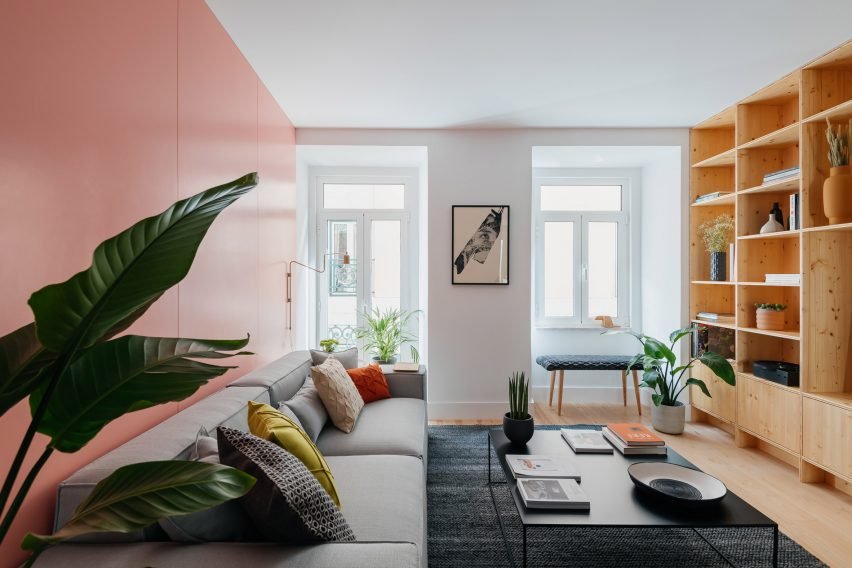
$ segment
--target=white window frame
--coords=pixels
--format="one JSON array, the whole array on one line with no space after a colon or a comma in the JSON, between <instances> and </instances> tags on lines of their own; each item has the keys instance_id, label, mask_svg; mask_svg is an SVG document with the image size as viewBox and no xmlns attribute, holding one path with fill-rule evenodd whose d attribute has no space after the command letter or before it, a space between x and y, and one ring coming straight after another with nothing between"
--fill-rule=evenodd
<instances>
[{"instance_id":1,"label":"white window frame","mask_svg":"<svg viewBox=\"0 0 852 568\"><path fill-rule=\"evenodd\" d=\"M419 309L419 270L417 249L419 188L418 171L414 168L314 167L309 170L310 183L309 198L310 215L313 220L313 238L309 242L309 253L318 266L322 266L326 251L319 244L326 242L327 221L352 219L357 222L359 247L365 251L370 250L368 230L369 222L373 220L399 220L401 233L401 271L400 280L401 294L400 303L403 310L414 311ZM323 188L325 183L336 184L397 184L405 186L404 207L400 209L325 209L323 202ZM315 283L310 287L313 307L307 334L316 346L323 337L321 324L327 317L325 311L327 307L323 301L323 288L327 283L328 273L315 276ZM371 263L363 262L357 288L358 308L357 326L363 325L361 313L369 307L367 299L370 292L365 288L371 280ZM402 354L407 353L407 347L403 346ZM417 328L409 331L416 333ZM363 349L359 341L359 350Z\"/></svg>"},{"instance_id":2,"label":"white window frame","mask_svg":"<svg viewBox=\"0 0 852 568\"><path fill-rule=\"evenodd\" d=\"M617 290L619 306L619 316L613 319L614 325L624 328L631 327L633 303L631 299L635 282L633 260L638 254L638 233L634 229L631 220L635 216L633 206L635 201L634 190L638 185L638 174L633 170L606 169L596 170L592 173L569 169L547 168L534 168L532 190L533 195L535 323L537 328L601 328L601 323L587 314L589 293L588 284L588 223L593 222L613 222L618 224L618 281ZM544 312L544 222L574 222L574 316L546 316ZM615 212L597 211L541 211L541 185L621 185L621 211Z\"/></svg>"}]
</instances>

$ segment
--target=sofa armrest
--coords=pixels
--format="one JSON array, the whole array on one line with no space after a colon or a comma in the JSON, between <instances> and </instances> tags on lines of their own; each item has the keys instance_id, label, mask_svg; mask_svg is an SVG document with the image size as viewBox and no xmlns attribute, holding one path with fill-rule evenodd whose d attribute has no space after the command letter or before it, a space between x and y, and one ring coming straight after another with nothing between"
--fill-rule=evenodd
<instances>
[{"instance_id":1,"label":"sofa armrest","mask_svg":"<svg viewBox=\"0 0 852 568\"><path fill-rule=\"evenodd\" d=\"M426 401L426 366L420 365L418 372L393 372L393 365L382 365L381 367L384 374L387 379L390 392L392 397L401 398L415 398Z\"/></svg>"}]
</instances>

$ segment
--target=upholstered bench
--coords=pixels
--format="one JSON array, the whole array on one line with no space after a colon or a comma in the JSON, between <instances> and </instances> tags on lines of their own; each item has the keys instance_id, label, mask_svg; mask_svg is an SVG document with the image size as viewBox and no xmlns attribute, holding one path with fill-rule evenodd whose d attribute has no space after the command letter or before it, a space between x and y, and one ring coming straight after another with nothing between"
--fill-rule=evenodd
<instances>
[{"instance_id":1,"label":"upholstered bench","mask_svg":"<svg viewBox=\"0 0 852 568\"><path fill-rule=\"evenodd\" d=\"M627 372L632 371L633 384L638 413L642 414L637 372L642 367L640 363L628 368L631 357L615 355L541 355L536 358L536 363L551 373L548 405L552 407L555 378L558 371L559 375L558 415L561 415L563 395L564 374L566 370L601 371L611 371L616 370L621 371L622 379L623 403L627 406Z\"/></svg>"}]
</instances>

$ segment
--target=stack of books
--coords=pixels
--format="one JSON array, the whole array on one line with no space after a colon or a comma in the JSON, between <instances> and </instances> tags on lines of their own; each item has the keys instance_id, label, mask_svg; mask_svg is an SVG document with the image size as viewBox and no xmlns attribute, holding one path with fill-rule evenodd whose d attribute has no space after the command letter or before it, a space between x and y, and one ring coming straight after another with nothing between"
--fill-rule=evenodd
<instances>
[{"instance_id":1,"label":"stack of books","mask_svg":"<svg viewBox=\"0 0 852 568\"><path fill-rule=\"evenodd\" d=\"M527 508L590 510L590 500L579 484L581 477L579 472L568 460L546 455L522 455L510 454L505 457L510 470L517 481L517 491Z\"/></svg>"},{"instance_id":2,"label":"stack of books","mask_svg":"<svg viewBox=\"0 0 852 568\"><path fill-rule=\"evenodd\" d=\"M797 166L798 167L794 167L782 170L765 174L763 178L763 183L765 184L777 181L798 175L799 175L801 169Z\"/></svg>"},{"instance_id":3,"label":"stack of books","mask_svg":"<svg viewBox=\"0 0 852 568\"><path fill-rule=\"evenodd\" d=\"M697 196L694 203L699 203L730 195L733 193L729 192L715 191L717 192L714 192Z\"/></svg>"},{"instance_id":4,"label":"stack of books","mask_svg":"<svg viewBox=\"0 0 852 568\"><path fill-rule=\"evenodd\" d=\"M799 285L801 282L801 278L800 274L765 274L765 283L777 285Z\"/></svg>"},{"instance_id":5,"label":"stack of books","mask_svg":"<svg viewBox=\"0 0 852 568\"><path fill-rule=\"evenodd\" d=\"M735 318L734 314L722 314L711 312L702 311L696 314L696 319L712 322L721 323L735 323Z\"/></svg>"},{"instance_id":6,"label":"stack of books","mask_svg":"<svg viewBox=\"0 0 852 568\"><path fill-rule=\"evenodd\" d=\"M610 423L603 428L603 435L622 455L666 455L667 453L664 440L654 434L643 425L636 423Z\"/></svg>"}]
</instances>

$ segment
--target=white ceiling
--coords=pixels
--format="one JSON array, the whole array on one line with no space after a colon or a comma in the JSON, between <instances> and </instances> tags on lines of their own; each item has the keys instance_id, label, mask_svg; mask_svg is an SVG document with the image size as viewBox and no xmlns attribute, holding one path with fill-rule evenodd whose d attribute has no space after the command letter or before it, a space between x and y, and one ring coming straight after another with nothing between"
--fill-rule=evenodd
<instances>
[{"instance_id":1,"label":"white ceiling","mask_svg":"<svg viewBox=\"0 0 852 568\"><path fill-rule=\"evenodd\" d=\"M849 39L852 1L842 0L404 0L207 0L209 5L297 127L398 128L509 127L673 127L692 125Z\"/></svg>"}]
</instances>

